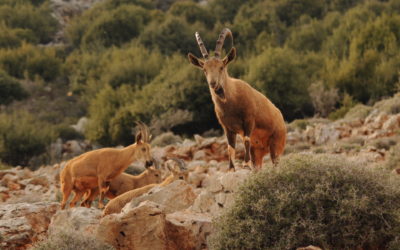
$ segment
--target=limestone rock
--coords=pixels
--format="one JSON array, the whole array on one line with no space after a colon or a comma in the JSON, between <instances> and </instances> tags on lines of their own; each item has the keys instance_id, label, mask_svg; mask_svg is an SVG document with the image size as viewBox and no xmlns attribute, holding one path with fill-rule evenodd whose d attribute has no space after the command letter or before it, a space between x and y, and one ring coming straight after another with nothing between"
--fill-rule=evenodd
<instances>
[{"instance_id":1,"label":"limestone rock","mask_svg":"<svg viewBox=\"0 0 400 250\"><path fill-rule=\"evenodd\" d=\"M174 213L166 215L166 222L167 229L168 245L169 249L203 249L207 248L207 237L211 234L212 228L211 217L208 215L199 213L195 213L187 211L179 211Z\"/></svg>"},{"instance_id":2,"label":"limestone rock","mask_svg":"<svg viewBox=\"0 0 400 250\"><path fill-rule=\"evenodd\" d=\"M240 185L247 177L250 173L250 171L245 169L241 169L235 172L230 172L225 174L221 176L220 181L220 182L223 187L224 191L229 191L233 192L237 191Z\"/></svg>"},{"instance_id":3,"label":"limestone rock","mask_svg":"<svg viewBox=\"0 0 400 250\"><path fill-rule=\"evenodd\" d=\"M1 238L0 248L5 249L24 248L32 243L45 237L51 218L58 208L60 204L56 203L52 203L40 202L32 204L27 203L9 204L4 204L0 205L0 232Z\"/></svg>"},{"instance_id":4,"label":"limestone rock","mask_svg":"<svg viewBox=\"0 0 400 250\"><path fill-rule=\"evenodd\" d=\"M398 115L391 116L388 120L383 123L382 128L383 130L388 131L392 131L398 129L400 126L400 114L396 114Z\"/></svg>"},{"instance_id":5,"label":"limestone rock","mask_svg":"<svg viewBox=\"0 0 400 250\"><path fill-rule=\"evenodd\" d=\"M162 206L150 201L146 201L131 209L125 209L122 213L109 215L101 219L97 230L96 237L103 240L118 249L125 250L137 249L138 250L149 250L158 249L162 250L167 249L167 237L165 215Z\"/></svg>"},{"instance_id":6,"label":"limestone rock","mask_svg":"<svg viewBox=\"0 0 400 250\"><path fill-rule=\"evenodd\" d=\"M216 202L215 200L215 196L211 193L206 190L202 190L195 200L193 206L189 209L192 211L199 213L211 213L212 209Z\"/></svg>"},{"instance_id":7,"label":"limestone rock","mask_svg":"<svg viewBox=\"0 0 400 250\"><path fill-rule=\"evenodd\" d=\"M146 194L139 197L135 198L129 203L124 207L122 211L131 209L137 206L142 202L148 200L159 204L165 207L165 212L169 213L185 209L192 205L196 197L195 193L192 186L181 180L178 180L164 187L156 187L151 190Z\"/></svg>"},{"instance_id":8,"label":"limestone rock","mask_svg":"<svg viewBox=\"0 0 400 250\"><path fill-rule=\"evenodd\" d=\"M97 229L101 215L101 210L95 208L75 207L69 209L63 210L59 210L51 219L48 232L50 234L56 234L63 231L77 231L84 234L94 235Z\"/></svg>"}]
</instances>

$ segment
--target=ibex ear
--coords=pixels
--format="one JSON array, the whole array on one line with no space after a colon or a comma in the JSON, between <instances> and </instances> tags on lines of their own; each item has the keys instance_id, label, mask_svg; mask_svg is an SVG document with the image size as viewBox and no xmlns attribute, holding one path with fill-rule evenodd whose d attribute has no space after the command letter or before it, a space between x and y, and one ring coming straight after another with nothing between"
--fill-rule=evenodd
<instances>
[{"instance_id":1,"label":"ibex ear","mask_svg":"<svg viewBox=\"0 0 400 250\"><path fill-rule=\"evenodd\" d=\"M136 143L138 144L142 144L143 142L143 136L141 132L138 132L136 135Z\"/></svg>"},{"instance_id":2,"label":"ibex ear","mask_svg":"<svg viewBox=\"0 0 400 250\"><path fill-rule=\"evenodd\" d=\"M202 69L203 68L204 62L199 59L191 53L189 53L188 56L188 58L191 64L193 64L193 65Z\"/></svg>"},{"instance_id":3,"label":"ibex ear","mask_svg":"<svg viewBox=\"0 0 400 250\"><path fill-rule=\"evenodd\" d=\"M226 56L223 60L224 64L226 65L228 64L235 59L236 55L236 51L235 47L232 47L228 54Z\"/></svg>"}]
</instances>

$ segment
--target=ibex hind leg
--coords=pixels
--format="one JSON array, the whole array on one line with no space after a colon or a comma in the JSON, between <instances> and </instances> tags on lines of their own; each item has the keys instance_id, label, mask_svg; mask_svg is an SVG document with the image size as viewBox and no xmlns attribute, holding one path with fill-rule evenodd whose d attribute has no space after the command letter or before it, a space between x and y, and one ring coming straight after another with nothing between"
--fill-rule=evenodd
<instances>
[{"instance_id":1,"label":"ibex hind leg","mask_svg":"<svg viewBox=\"0 0 400 250\"><path fill-rule=\"evenodd\" d=\"M98 181L98 186L100 195L99 200L98 206L100 209L104 208L104 198L106 193L109 189L110 182L105 181L101 178L99 178Z\"/></svg>"},{"instance_id":2,"label":"ibex hind leg","mask_svg":"<svg viewBox=\"0 0 400 250\"><path fill-rule=\"evenodd\" d=\"M64 181L61 185L61 189L63 197L62 200L61 205L61 209L64 209L65 207L72 190L72 184L65 182Z\"/></svg>"},{"instance_id":3,"label":"ibex hind leg","mask_svg":"<svg viewBox=\"0 0 400 250\"><path fill-rule=\"evenodd\" d=\"M85 192L78 190L80 191L74 191L74 196L70 203L70 207L75 207L77 202L79 202L81 199L84 193Z\"/></svg>"}]
</instances>

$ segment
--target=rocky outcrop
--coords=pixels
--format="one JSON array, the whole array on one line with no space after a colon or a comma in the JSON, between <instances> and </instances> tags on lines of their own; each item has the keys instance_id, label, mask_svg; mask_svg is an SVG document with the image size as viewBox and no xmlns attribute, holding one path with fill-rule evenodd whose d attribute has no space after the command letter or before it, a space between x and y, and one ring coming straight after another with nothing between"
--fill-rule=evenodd
<instances>
[{"instance_id":1,"label":"rocky outcrop","mask_svg":"<svg viewBox=\"0 0 400 250\"><path fill-rule=\"evenodd\" d=\"M60 204L56 203L41 202L31 204L27 203L9 204L0 204L0 249L24 249L29 246L34 242L42 239L47 236L47 231L51 218L56 212Z\"/></svg>"},{"instance_id":2,"label":"rocky outcrop","mask_svg":"<svg viewBox=\"0 0 400 250\"><path fill-rule=\"evenodd\" d=\"M144 249L167 249L167 239L165 213L163 211L163 207L160 205L150 201L145 201L135 208L125 209L121 214L112 214L101 219L97 232L97 237L112 245L118 249Z\"/></svg>"},{"instance_id":3,"label":"rocky outcrop","mask_svg":"<svg viewBox=\"0 0 400 250\"><path fill-rule=\"evenodd\" d=\"M136 207L126 207L122 213L110 215L101 219L97 232L97 237L112 245L118 249L138 249L142 250L163 249L178 249L182 250L197 249L204 249L206 245L207 236L211 233L211 217L207 215L195 213L188 211L180 211L168 214L166 212L166 207L151 201L144 201Z\"/></svg>"},{"instance_id":4,"label":"rocky outcrop","mask_svg":"<svg viewBox=\"0 0 400 250\"><path fill-rule=\"evenodd\" d=\"M129 203L124 207L122 211L131 209L137 206L144 201L150 201L154 202L163 206L165 212L169 213L182 210L187 208L192 205L197 196L194 192L193 187L181 180L178 180L164 187L156 187L151 190L146 194L135 198Z\"/></svg>"},{"instance_id":5,"label":"rocky outcrop","mask_svg":"<svg viewBox=\"0 0 400 250\"><path fill-rule=\"evenodd\" d=\"M49 234L57 234L61 232L68 231L77 231L83 234L88 235L95 235L101 215L101 210L94 208L77 207L69 209L63 210L59 210L51 219L48 231Z\"/></svg>"}]
</instances>

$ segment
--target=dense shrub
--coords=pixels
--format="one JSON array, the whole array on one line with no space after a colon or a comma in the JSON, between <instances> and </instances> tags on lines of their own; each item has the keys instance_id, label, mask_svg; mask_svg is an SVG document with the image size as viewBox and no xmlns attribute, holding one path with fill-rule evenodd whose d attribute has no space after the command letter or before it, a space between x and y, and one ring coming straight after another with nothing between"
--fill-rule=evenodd
<instances>
[{"instance_id":1,"label":"dense shrub","mask_svg":"<svg viewBox=\"0 0 400 250\"><path fill-rule=\"evenodd\" d=\"M61 70L61 60L57 58L56 53L54 48L38 48L28 44L23 43L21 47L13 49L4 49L0 50L0 67L5 71L12 76L19 78L23 78L25 72L28 73L28 77L33 80L37 74L38 75L47 81L54 80L60 74Z\"/></svg>"},{"instance_id":2,"label":"dense shrub","mask_svg":"<svg viewBox=\"0 0 400 250\"><path fill-rule=\"evenodd\" d=\"M175 16L184 16L187 22L192 24L196 22L201 22L205 24L207 28L208 28L212 29L215 23L216 19L216 17L214 16L208 11L204 8L200 6L196 3L191 1L177 1L170 7L169 12L170 13Z\"/></svg>"},{"instance_id":3,"label":"dense shrub","mask_svg":"<svg viewBox=\"0 0 400 250\"><path fill-rule=\"evenodd\" d=\"M147 22L149 18L145 9L131 5L123 5L110 12L105 12L95 19L84 34L82 38L82 45L87 48L100 45L108 47L114 45L120 45L125 42L129 41L133 38L138 36L143 29L143 25Z\"/></svg>"},{"instance_id":4,"label":"dense shrub","mask_svg":"<svg viewBox=\"0 0 400 250\"><path fill-rule=\"evenodd\" d=\"M65 141L69 140L82 139L84 138L84 136L69 125L63 124L61 124L55 127L55 133L57 136Z\"/></svg>"},{"instance_id":5,"label":"dense shrub","mask_svg":"<svg viewBox=\"0 0 400 250\"><path fill-rule=\"evenodd\" d=\"M0 114L0 158L6 163L12 165L20 165L27 166L31 158L44 153L54 136L52 127L48 124L35 119L33 116L25 112L21 112L10 115L4 114Z\"/></svg>"},{"instance_id":6,"label":"dense shrub","mask_svg":"<svg viewBox=\"0 0 400 250\"><path fill-rule=\"evenodd\" d=\"M338 92L338 90L334 88L330 88L326 86L321 82L317 82L312 84L311 84L308 89L311 100L315 110L317 114L323 116L321 117L326 117L330 112L334 110L335 106L339 99Z\"/></svg>"},{"instance_id":7,"label":"dense shrub","mask_svg":"<svg viewBox=\"0 0 400 250\"><path fill-rule=\"evenodd\" d=\"M0 104L4 104L6 105L10 103L14 100L21 100L27 97L28 95L27 91L23 89L23 88L19 82L15 79L8 75L4 72L0 70Z\"/></svg>"},{"instance_id":8,"label":"dense shrub","mask_svg":"<svg viewBox=\"0 0 400 250\"><path fill-rule=\"evenodd\" d=\"M389 170L400 168L400 144L398 143L390 149L389 154L387 158L387 160L385 164L386 168L391 169Z\"/></svg>"},{"instance_id":9,"label":"dense shrub","mask_svg":"<svg viewBox=\"0 0 400 250\"><path fill-rule=\"evenodd\" d=\"M36 40L37 40L41 43L47 43L51 40L58 28L58 24L55 18L51 14L51 10L48 4L43 4L37 7L34 6L30 3L23 3L21 2L14 5L0 5L0 22L5 23L8 27L24 29L31 30Z\"/></svg>"},{"instance_id":10,"label":"dense shrub","mask_svg":"<svg viewBox=\"0 0 400 250\"><path fill-rule=\"evenodd\" d=\"M176 135L171 132L165 132L167 133L163 133L157 136L152 140L151 145L154 146L164 147L170 145L176 144L182 142L182 138L180 136Z\"/></svg>"},{"instance_id":11,"label":"dense shrub","mask_svg":"<svg viewBox=\"0 0 400 250\"><path fill-rule=\"evenodd\" d=\"M346 116L351 119L352 119L356 118L361 119L366 117L360 117L364 115L360 113L356 114L356 111L364 112L361 110L364 105L360 104L360 110L357 110L352 108L357 104L353 99L351 96L346 93L341 101L341 106L337 109L329 114L329 118L333 120L336 120L342 118ZM350 111L352 111L353 112L348 115L346 114Z\"/></svg>"},{"instance_id":12,"label":"dense shrub","mask_svg":"<svg viewBox=\"0 0 400 250\"><path fill-rule=\"evenodd\" d=\"M189 25L183 17L170 16L161 22L156 21L151 24L147 26L140 38L142 43L149 47L154 48L158 48L162 53L170 55L175 52L179 52L183 54L189 51L197 51L198 47L193 35L194 31L195 30L191 29L196 27L196 30L203 34L202 30L198 30L196 26L194 27L189 26Z\"/></svg>"},{"instance_id":13,"label":"dense shrub","mask_svg":"<svg viewBox=\"0 0 400 250\"><path fill-rule=\"evenodd\" d=\"M67 230L69 231L63 231L56 233L52 234L46 239L35 244L32 249L37 250L51 250L55 249L60 250L73 250L77 249L98 250L113 250L114 248L110 245L100 241L96 238L92 236L88 235L83 235L79 232L73 231Z\"/></svg>"},{"instance_id":14,"label":"dense shrub","mask_svg":"<svg viewBox=\"0 0 400 250\"><path fill-rule=\"evenodd\" d=\"M90 140L95 141L101 144L105 145L109 145L118 144L112 137L110 129L110 122L121 107L125 105L126 100L122 99L122 93L127 95L133 92L127 88L119 89L122 91L115 90L110 87L111 86L107 86L101 90L91 102L89 108L90 119L86 130L85 131L85 136ZM135 126L132 122L129 127L133 128ZM124 114L129 115L129 110L128 112ZM121 115L119 119L123 118ZM118 129L115 126L114 129ZM126 131L127 128L123 129Z\"/></svg>"},{"instance_id":15,"label":"dense shrub","mask_svg":"<svg viewBox=\"0 0 400 250\"><path fill-rule=\"evenodd\" d=\"M398 236L400 232L400 193L398 180L392 177L386 172L363 167L356 162L350 162L339 156L298 154L291 154L284 158L277 169L268 168L250 178L241 188L232 208L227 211L214 223L216 230L211 242L213 249L294 249L298 247L312 245L321 247L325 249L369 249L393 247L399 247Z\"/></svg>"}]
</instances>

